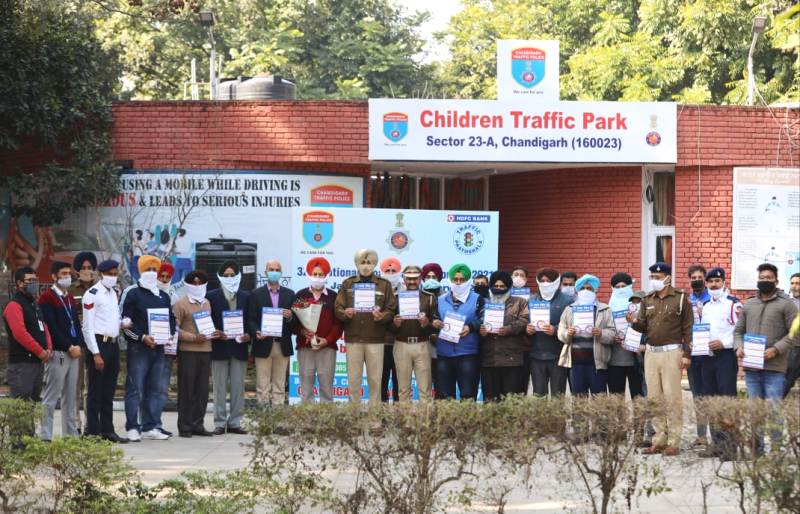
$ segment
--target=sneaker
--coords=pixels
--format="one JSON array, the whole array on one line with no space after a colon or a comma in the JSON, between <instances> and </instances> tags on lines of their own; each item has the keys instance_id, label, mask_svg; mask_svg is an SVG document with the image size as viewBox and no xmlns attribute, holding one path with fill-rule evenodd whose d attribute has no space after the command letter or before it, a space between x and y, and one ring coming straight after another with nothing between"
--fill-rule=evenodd
<instances>
[{"instance_id":1,"label":"sneaker","mask_svg":"<svg viewBox=\"0 0 800 514\"><path fill-rule=\"evenodd\" d=\"M166 440L170 437L156 429L152 429L152 430L142 433L142 438L150 440Z\"/></svg>"},{"instance_id":2,"label":"sneaker","mask_svg":"<svg viewBox=\"0 0 800 514\"><path fill-rule=\"evenodd\" d=\"M167 430L162 427L158 427L155 429L159 431L163 434L169 437L170 437L174 434L173 433Z\"/></svg>"},{"instance_id":3,"label":"sneaker","mask_svg":"<svg viewBox=\"0 0 800 514\"><path fill-rule=\"evenodd\" d=\"M127 437L130 442L140 442L142 438L138 430L135 429L131 429L127 431Z\"/></svg>"}]
</instances>

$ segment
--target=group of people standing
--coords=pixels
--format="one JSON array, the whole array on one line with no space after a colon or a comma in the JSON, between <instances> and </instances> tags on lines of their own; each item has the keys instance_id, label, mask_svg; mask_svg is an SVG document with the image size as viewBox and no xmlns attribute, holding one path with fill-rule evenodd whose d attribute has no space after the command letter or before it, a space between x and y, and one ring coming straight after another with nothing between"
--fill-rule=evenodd
<instances>
[{"instance_id":1,"label":"group of people standing","mask_svg":"<svg viewBox=\"0 0 800 514\"><path fill-rule=\"evenodd\" d=\"M748 396L773 399L783 396L798 373L798 337L790 332L792 323L799 323L800 274L792 276L791 297L777 288L777 269L770 263L758 267L758 294L743 303L729 293L723 268L690 267L691 293L672 287L672 267L662 262L649 267L650 292L634 291L632 275L621 271L612 275L609 303L599 301L600 278L543 267L534 273L535 290L529 287L528 270L522 267L475 276L465 263L454 264L446 274L438 263L402 266L395 256L380 261L374 250L358 250L354 259L356 274L344 280L336 292L326 285L332 266L324 257L311 258L305 268L309 286L296 292L281 285L282 263L272 259L265 267L267 283L251 292L240 290L241 270L235 261L224 262L217 271L218 288L208 292L209 276L201 269L183 275L183 297L177 298L170 287L175 269L155 256L143 255L137 259L138 282L119 292L119 263L109 259L98 264L93 253L80 253L72 264L57 261L52 268L53 286L40 292L34 269L15 270L16 292L3 312L9 335L9 380L12 396L38 400L45 374L41 439L52 439L53 409L61 399L63 435L92 434L118 443L171 437L161 420L175 360L178 386L178 432L181 437L243 434L244 384L249 357L254 358L257 398L261 405L286 404L289 357L297 350L300 397L305 402L332 402L338 340L345 338L349 400L362 401L364 368L370 406L384 400L390 375L395 383L395 401L411 402L415 380L418 399L478 399L479 385L485 401L497 401L510 394L563 395L569 382L572 395L626 394L666 399L666 412L652 420L655 432L644 453L679 454L682 426L681 373L687 369L694 396L735 394L740 361L753 362L743 349L754 337L764 345L760 367L745 369ZM126 342L125 438L115 433L112 415L120 363L119 334ZM726 458L724 431L710 426L712 439L704 455ZM210 376L213 388L214 428L208 431L204 424ZM82 365L87 371L86 427L80 425ZM692 339L700 328L709 332L705 354L693 352ZM698 437L707 433L698 412Z\"/></svg>"}]
</instances>

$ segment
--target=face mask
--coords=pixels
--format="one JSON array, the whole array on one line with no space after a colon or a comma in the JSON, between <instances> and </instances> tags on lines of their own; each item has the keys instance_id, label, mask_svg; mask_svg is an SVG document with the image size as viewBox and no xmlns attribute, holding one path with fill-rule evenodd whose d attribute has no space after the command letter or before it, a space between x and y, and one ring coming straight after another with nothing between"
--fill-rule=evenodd
<instances>
[{"instance_id":1,"label":"face mask","mask_svg":"<svg viewBox=\"0 0 800 514\"><path fill-rule=\"evenodd\" d=\"M453 284L452 282L450 287L455 297L463 302L466 298L470 290L470 286L469 282L465 282L460 284Z\"/></svg>"},{"instance_id":2,"label":"face mask","mask_svg":"<svg viewBox=\"0 0 800 514\"><path fill-rule=\"evenodd\" d=\"M358 264L357 268L361 277L368 277L373 274L375 268L375 264Z\"/></svg>"},{"instance_id":3,"label":"face mask","mask_svg":"<svg viewBox=\"0 0 800 514\"><path fill-rule=\"evenodd\" d=\"M185 284L186 291L189 298L198 301L200 301L205 298L207 289L207 284L196 285L192 284Z\"/></svg>"},{"instance_id":4,"label":"face mask","mask_svg":"<svg viewBox=\"0 0 800 514\"><path fill-rule=\"evenodd\" d=\"M38 281L34 281L27 284L25 284L25 292L28 296L33 297L37 295L39 290L39 285Z\"/></svg>"},{"instance_id":5,"label":"face mask","mask_svg":"<svg viewBox=\"0 0 800 514\"><path fill-rule=\"evenodd\" d=\"M501 296L508 292L508 289L504 288L491 288L490 290L493 296Z\"/></svg>"},{"instance_id":6,"label":"face mask","mask_svg":"<svg viewBox=\"0 0 800 514\"><path fill-rule=\"evenodd\" d=\"M543 299L548 300L548 301L552 299L558 289L561 281L557 279L556 281L552 282L541 282L537 281L539 292Z\"/></svg>"},{"instance_id":7,"label":"face mask","mask_svg":"<svg viewBox=\"0 0 800 514\"><path fill-rule=\"evenodd\" d=\"M526 279L520 276L516 276L512 278L512 286L515 288L521 288L526 287L527 283Z\"/></svg>"},{"instance_id":8,"label":"face mask","mask_svg":"<svg viewBox=\"0 0 800 514\"><path fill-rule=\"evenodd\" d=\"M389 281L392 285L393 288L396 288L400 282L401 276L399 273L385 273L381 276Z\"/></svg>"},{"instance_id":9,"label":"face mask","mask_svg":"<svg viewBox=\"0 0 800 514\"><path fill-rule=\"evenodd\" d=\"M423 289L426 290L430 290L439 289L441 286L440 282L436 279L432 278L430 279L426 279L423 283Z\"/></svg>"},{"instance_id":10,"label":"face mask","mask_svg":"<svg viewBox=\"0 0 800 514\"><path fill-rule=\"evenodd\" d=\"M724 287L722 287L718 289L710 289L708 290L710 295L714 300L718 300L724 296L725 292Z\"/></svg>"},{"instance_id":11,"label":"face mask","mask_svg":"<svg viewBox=\"0 0 800 514\"><path fill-rule=\"evenodd\" d=\"M666 285L667 281L666 277L664 280L651 279L650 281L650 285L649 286L651 291L658 292L664 289Z\"/></svg>"},{"instance_id":12,"label":"face mask","mask_svg":"<svg viewBox=\"0 0 800 514\"><path fill-rule=\"evenodd\" d=\"M241 274L238 274L232 277L217 276L223 288L227 290L230 293L234 294L238 291L240 284L241 278Z\"/></svg>"},{"instance_id":13,"label":"face mask","mask_svg":"<svg viewBox=\"0 0 800 514\"><path fill-rule=\"evenodd\" d=\"M612 288L612 297L624 298L626 301L632 296L633 290L633 285L627 285L621 288Z\"/></svg>"},{"instance_id":14,"label":"face mask","mask_svg":"<svg viewBox=\"0 0 800 514\"><path fill-rule=\"evenodd\" d=\"M158 281L157 285L160 290L169 293L169 292L171 285L170 283L166 283L159 281Z\"/></svg>"},{"instance_id":15,"label":"face mask","mask_svg":"<svg viewBox=\"0 0 800 514\"><path fill-rule=\"evenodd\" d=\"M561 288L561 292L566 295L573 298L575 297L575 286L564 286Z\"/></svg>"},{"instance_id":16,"label":"face mask","mask_svg":"<svg viewBox=\"0 0 800 514\"><path fill-rule=\"evenodd\" d=\"M277 271L268 271L267 274L268 282L275 284L278 283L281 277L281 272Z\"/></svg>"},{"instance_id":17,"label":"face mask","mask_svg":"<svg viewBox=\"0 0 800 514\"><path fill-rule=\"evenodd\" d=\"M93 271L91 270L80 270L79 273L79 279L80 281L85 283L92 282L93 278Z\"/></svg>"},{"instance_id":18,"label":"face mask","mask_svg":"<svg viewBox=\"0 0 800 514\"><path fill-rule=\"evenodd\" d=\"M71 286L72 282L72 281L71 277L65 277L63 278L59 278L57 281L58 286L62 289L66 290L67 289Z\"/></svg>"},{"instance_id":19,"label":"face mask","mask_svg":"<svg viewBox=\"0 0 800 514\"><path fill-rule=\"evenodd\" d=\"M102 276L101 281L102 285L109 289L113 288L117 283L118 276Z\"/></svg>"},{"instance_id":20,"label":"face mask","mask_svg":"<svg viewBox=\"0 0 800 514\"><path fill-rule=\"evenodd\" d=\"M311 289L318 290L318 291L324 289L326 282L326 277L315 277L311 276L313 277L309 277L309 281Z\"/></svg>"},{"instance_id":21,"label":"face mask","mask_svg":"<svg viewBox=\"0 0 800 514\"><path fill-rule=\"evenodd\" d=\"M757 282L757 287L759 291L763 294L767 295L773 293L776 288L776 283L771 281L761 280Z\"/></svg>"},{"instance_id":22,"label":"face mask","mask_svg":"<svg viewBox=\"0 0 800 514\"><path fill-rule=\"evenodd\" d=\"M697 280L693 280L690 282L691 288L695 291L702 291L704 288L705 283L703 279L699 279Z\"/></svg>"},{"instance_id":23,"label":"face mask","mask_svg":"<svg viewBox=\"0 0 800 514\"><path fill-rule=\"evenodd\" d=\"M142 273L140 277L140 283L144 288L152 290L157 289L157 282L158 284L157 276L157 272L153 271L148 271Z\"/></svg>"},{"instance_id":24,"label":"face mask","mask_svg":"<svg viewBox=\"0 0 800 514\"><path fill-rule=\"evenodd\" d=\"M488 285L478 284L480 285L477 285L473 286L473 290L479 295L483 297L487 297L489 293L489 289Z\"/></svg>"},{"instance_id":25,"label":"face mask","mask_svg":"<svg viewBox=\"0 0 800 514\"><path fill-rule=\"evenodd\" d=\"M596 300L596 294L594 291L583 289L577 292L577 300L576 300L578 304L587 305L594 304Z\"/></svg>"}]
</instances>

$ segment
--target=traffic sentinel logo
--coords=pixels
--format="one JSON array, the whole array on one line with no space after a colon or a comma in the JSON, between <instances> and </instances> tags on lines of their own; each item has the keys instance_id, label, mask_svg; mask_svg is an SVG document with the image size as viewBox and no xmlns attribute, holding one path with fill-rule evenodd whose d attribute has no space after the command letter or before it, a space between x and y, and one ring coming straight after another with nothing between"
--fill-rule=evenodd
<instances>
[{"instance_id":1,"label":"traffic sentinel logo","mask_svg":"<svg viewBox=\"0 0 800 514\"><path fill-rule=\"evenodd\" d=\"M476 223L489 223L491 219L490 215L461 214L460 214L447 214L447 222Z\"/></svg>"},{"instance_id":2,"label":"traffic sentinel logo","mask_svg":"<svg viewBox=\"0 0 800 514\"><path fill-rule=\"evenodd\" d=\"M452 239L454 247L461 253L465 255L472 255L480 251L484 244L484 236L479 226L471 223L469 223L459 227L453 234Z\"/></svg>"},{"instance_id":3,"label":"traffic sentinel logo","mask_svg":"<svg viewBox=\"0 0 800 514\"><path fill-rule=\"evenodd\" d=\"M408 118L407 114L398 112L390 112L383 115L383 133L386 138L393 143L398 143L408 134Z\"/></svg>"}]
</instances>

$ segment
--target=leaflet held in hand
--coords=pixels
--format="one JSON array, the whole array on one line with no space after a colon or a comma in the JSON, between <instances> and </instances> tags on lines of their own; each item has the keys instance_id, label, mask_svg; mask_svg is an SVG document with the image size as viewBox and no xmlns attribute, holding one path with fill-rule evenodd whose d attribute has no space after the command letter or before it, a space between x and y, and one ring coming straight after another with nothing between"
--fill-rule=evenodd
<instances>
[{"instance_id":1,"label":"leaflet held in hand","mask_svg":"<svg viewBox=\"0 0 800 514\"><path fill-rule=\"evenodd\" d=\"M192 314L198 333L205 335L207 337L212 337L216 329L213 323L210 312L206 310L202 310Z\"/></svg>"},{"instance_id":2,"label":"leaflet held in hand","mask_svg":"<svg viewBox=\"0 0 800 514\"><path fill-rule=\"evenodd\" d=\"M375 306L375 283L358 283L353 284L354 308L357 312L372 312Z\"/></svg>"},{"instance_id":3,"label":"leaflet held in hand","mask_svg":"<svg viewBox=\"0 0 800 514\"><path fill-rule=\"evenodd\" d=\"M222 312L223 324L223 331L228 338L235 338L244 335L244 325L243 310L228 310Z\"/></svg>"},{"instance_id":4,"label":"leaflet held in hand","mask_svg":"<svg viewBox=\"0 0 800 514\"><path fill-rule=\"evenodd\" d=\"M169 309L165 308L155 308L153 309L147 309L148 317L148 333L153 339L157 345L164 345L168 343L171 336L171 329L170 324Z\"/></svg>"},{"instance_id":5,"label":"leaflet held in hand","mask_svg":"<svg viewBox=\"0 0 800 514\"><path fill-rule=\"evenodd\" d=\"M743 366L750 369L760 370L764 370L764 353L766 349L766 337L758 334L745 334L743 347L744 351Z\"/></svg>"},{"instance_id":6,"label":"leaflet held in hand","mask_svg":"<svg viewBox=\"0 0 800 514\"><path fill-rule=\"evenodd\" d=\"M692 344L691 356L706 356L713 355L709 347L710 341L710 324L706 323L698 323L693 325Z\"/></svg>"},{"instance_id":7,"label":"leaflet held in hand","mask_svg":"<svg viewBox=\"0 0 800 514\"><path fill-rule=\"evenodd\" d=\"M537 331L543 331L545 326L550 324L550 301L529 300L529 308L530 324L534 326Z\"/></svg>"},{"instance_id":8,"label":"leaflet held in hand","mask_svg":"<svg viewBox=\"0 0 800 514\"><path fill-rule=\"evenodd\" d=\"M401 318L406 319L416 319L419 317L420 309L419 292L415 290L416 291L402 291L398 293L398 313Z\"/></svg>"},{"instance_id":9,"label":"leaflet held in hand","mask_svg":"<svg viewBox=\"0 0 800 514\"><path fill-rule=\"evenodd\" d=\"M463 329L464 323L466 319L464 315L451 311L446 314L443 321L443 325L438 336L440 339L454 343L458 343L460 339L460 334Z\"/></svg>"},{"instance_id":10,"label":"leaflet held in hand","mask_svg":"<svg viewBox=\"0 0 800 514\"><path fill-rule=\"evenodd\" d=\"M485 306L483 324L487 326L488 331L491 333L498 333L503 326L504 320L505 304L487 303Z\"/></svg>"},{"instance_id":11,"label":"leaflet held in hand","mask_svg":"<svg viewBox=\"0 0 800 514\"><path fill-rule=\"evenodd\" d=\"M271 307L262 307L262 313L260 331L263 337L265 335L271 337L281 337L283 329L283 309Z\"/></svg>"},{"instance_id":12,"label":"leaflet held in hand","mask_svg":"<svg viewBox=\"0 0 800 514\"><path fill-rule=\"evenodd\" d=\"M580 305L572 304L573 320L573 326L575 326L580 336L585 337L590 336L594 326L594 305Z\"/></svg>"},{"instance_id":13,"label":"leaflet held in hand","mask_svg":"<svg viewBox=\"0 0 800 514\"><path fill-rule=\"evenodd\" d=\"M622 344L623 348L629 351L636 352L638 351L642 341L643 334L635 330L629 326L625 333L625 337Z\"/></svg>"},{"instance_id":14,"label":"leaflet held in hand","mask_svg":"<svg viewBox=\"0 0 800 514\"><path fill-rule=\"evenodd\" d=\"M629 325L626 317L628 313L627 308L626 310L614 311L612 315L617 335L624 336Z\"/></svg>"},{"instance_id":15,"label":"leaflet held in hand","mask_svg":"<svg viewBox=\"0 0 800 514\"><path fill-rule=\"evenodd\" d=\"M510 288L510 296L522 298L529 301L531 295L530 288L523 287L521 288Z\"/></svg>"}]
</instances>

